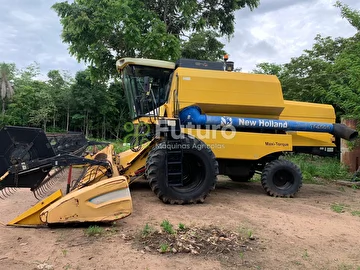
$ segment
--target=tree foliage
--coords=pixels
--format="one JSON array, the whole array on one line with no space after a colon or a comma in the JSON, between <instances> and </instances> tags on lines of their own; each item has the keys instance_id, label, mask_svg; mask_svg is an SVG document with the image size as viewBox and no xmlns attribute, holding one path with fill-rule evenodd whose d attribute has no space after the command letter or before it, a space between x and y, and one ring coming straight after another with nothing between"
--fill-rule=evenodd
<instances>
[{"instance_id":1,"label":"tree foliage","mask_svg":"<svg viewBox=\"0 0 360 270\"><path fill-rule=\"evenodd\" d=\"M40 127L47 131L80 131L89 136L93 136L104 139L109 138L114 138L118 139L124 136L123 125L129 120L128 107L126 103L121 85L117 83L106 84L100 81L91 80L89 70L81 71L76 74L75 78L71 78L67 73L63 73L57 70L52 70L48 72L46 80L38 80L40 70L38 65L34 64L22 70L16 70L15 65L11 65L14 71L11 76L14 82L14 94L12 98L8 103L6 112L0 120L0 125L11 125Z\"/></svg>"},{"instance_id":2,"label":"tree foliage","mask_svg":"<svg viewBox=\"0 0 360 270\"><path fill-rule=\"evenodd\" d=\"M219 36L213 31L203 31L192 34L187 41L184 42L182 46L181 57L186 58L202 60L215 61L221 60L226 53L224 50L224 44L217 40Z\"/></svg>"},{"instance_id":3,"label":"tree foliage","mask_svg":"<svg viewBox=\"0 0 360 270\"><path fill-rule=\"evenodd\" d=\"M77 0L72 3L59 3L54 6L60 17L63 25L63 38L70 46L70 53L90 63L89 69L78 72L73 79L66 73L55 70L48 71L47 80L39 80L40 69L36 63L22 70L17 70L14 64L4 63L0 64L1 98L3 110L0 124L41 127L49 131L82 131L88 136L103 138L121 138L125 135L123 126L129 119L128 107L121 84L115 81L104 80L107 76L93 77L93 70L98 70L99 74L110 75L115 68L116 57L125 56L150 57L168 60L174 60L179 57L194 58L206 60L220 60L224 53L224 45L216 39L221 35L231 33L232 20L230 11L228 17L223 17L224 10L234 10L247 6L254 8L258 1L237 1L233 0L221 1L222 8L217 1L207 0L161 0L157 1L145 0L124 1L106 0ZM293 58L286 64L266 63L259 63L252 72L278 76L282 84L285 99L333 104L338 115L360 119L360 21L360 13L341 3L336 2L341 14L358 32L350 38L316 36L312 47L306 50L298 57ZM190 32L188 39L182 39L185 31Z\"/></svg>"},{"instance_id":4,"label":"tree foliage","mask_svg":"<svg viewBox=\"0 0 360 270\"><path fill-rule=\"evenodd\" d=\"M314 43L311 49L306 50L298 57L293 58L287 63L283 65L279 65L271 63L260 63L253 72L260 73L277 75L281 81L285 99L332 104L335 108L338 116L360 118L360 34L357 32L354 36L347 38L339 37L335 38L318 35L314 38ZM352 9L348 6L338 2L334 5L339 8L342 16L347 19L352 26L359 30L360 22L360 12Z\"/></svg>"},{"instance_id":5,"label":"tree foliage","mask_svg":"<svg viewBox=\"0 0 360 270\"><path fill-rule=\"evenodd\" d=\"M245 7L253 9L258 6L260 0L225 0L221 1L209 0L121 0L76 0L72 3L64 2L57 3L52 7L57 13L63 26L62 37L63 41L69 45L70 54L76 57L79 61L83 60L92 67L92 73L102 78L107 78L115 73L115 63L118 58L125 57L141 57L172 61L177 60L181 54L183 33L191 33L195 31L210 30L216 34L206 34L202 36L203 46L210 48L214 47L218 54L219 44L211 45L217 35L231 35L234 31L235 11ZM198 37L195 35L185 44L187 54Z\"/></svg>"}]
</instances>

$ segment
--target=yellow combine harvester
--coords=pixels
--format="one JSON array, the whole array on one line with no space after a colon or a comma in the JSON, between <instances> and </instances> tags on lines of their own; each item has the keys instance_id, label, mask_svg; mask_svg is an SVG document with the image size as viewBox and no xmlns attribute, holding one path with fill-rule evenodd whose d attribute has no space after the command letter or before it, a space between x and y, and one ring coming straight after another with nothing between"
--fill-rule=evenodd
<instances>
[{"instance_id":1,"label":"yellow combine harvester","mask_svg":"<svg viewBox=\"0 0 360 270\"><path fill-rule=\"evenodd\" d=\"M299 168L289 161L279 158L286 152L306 153L318 155L335 155L335 137L350 140L356 139L358 133L344 125L335 123L335 114L333 106L284 100L281 85L276 76L233 72L233 62L213 62L185 59L181 59L175 63L149 59L124 58L117 61L117 68L121 76L136 132L132 138L130 150L115 154L110 144L90 158L85 158L80 154L89 144L84 138L76 140L70 134L67 141L53 141L39 129L7 127L0 132L1 145L0 150L0 190L16 187L29 188L34 191L40 189L62 168L71 165L86 164L84 172L77 180L69 184L66 196L58 191L36 205L10 223L12 225L34 225L77 222L111 221L131 215L132 207L129 184L144 175L157 197L165 203L178 204L201 203L215 187L217 175L225 175L234 181L248 181L256 173L260 173L263 188L270 196L293 197L302 187L302 176Z\"/></svg>"}]
</instances>

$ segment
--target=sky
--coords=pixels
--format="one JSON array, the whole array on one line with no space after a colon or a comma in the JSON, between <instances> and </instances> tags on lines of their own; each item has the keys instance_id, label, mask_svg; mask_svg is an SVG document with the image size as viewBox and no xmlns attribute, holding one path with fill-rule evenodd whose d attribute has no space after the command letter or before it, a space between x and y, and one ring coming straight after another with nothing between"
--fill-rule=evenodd
<instances>
[{"instance_id":1,"label":"sky","mask_svg":"<svg viewBox=\"0 0 360 270\"><path fill-rule=\"evenodd\" d=\"M335 0L260 0L260 7L252 11L247 8L236 12L236 30L230 40L221 40L226 44L225 49L229 54L231 60L235 62L235 67L241 67L244 72L253 70L257 63L270 62L282 64L290 61L291 57L300 56L304 49L311 48L317 33L324 36L343 37L352 36L355 32L354 28L344 19L342 19L338 8L333 7ZM74 75L76 71L84 69L85 65L69 55L67 45L62 43L61 36L61 25L56 13L50 8L57 0L0 0L0 5L2 10L0 18L0 62L9 62L14 63L20 68L24 68L35 61L40 64L42 74L46 74L50 69L56 69L68 71ZM343 0L342 2L353 8L360 9L360 0Z\"/></svg>"}]
</instances>

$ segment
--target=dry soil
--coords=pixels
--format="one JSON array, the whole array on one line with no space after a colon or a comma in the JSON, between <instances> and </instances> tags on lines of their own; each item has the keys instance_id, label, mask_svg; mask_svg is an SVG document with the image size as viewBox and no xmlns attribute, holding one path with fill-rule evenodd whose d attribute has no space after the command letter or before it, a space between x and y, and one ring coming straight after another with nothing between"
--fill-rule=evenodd
<instances>
[{"instance_id":1,"label":"dry soil","mask_svg":"<svg viewBox=\"0 0 360 270\"><path fill-rule=\"evenodd\" d=\"M333 184L323 185L305 184L295 199L271 198L265 194L260 183L235 183L220 175L217 187L206 200L204 204L183 206L165 205L156 197L145 182L134 183L131 187L134 211L132 215L111 226L104 228L104 232L97 236L87 236L87 227L55 228L21 228L0 226L0 269L22 270L31 269L155 269L327 269L360 269L360 190ZM146 224L157 230L163 220L167 220L176 227L181 222L188 228L214 228L235 233L241 237L244 251L220 254L203 254L159 252L144 245L140 235ZM0 222L6 223L37 202L29 190L20 190L5 200L0 200ZM52 188L65 187L65 177ZM252 240L246 239L251 235Z\"/></svg>"}]
</instances>

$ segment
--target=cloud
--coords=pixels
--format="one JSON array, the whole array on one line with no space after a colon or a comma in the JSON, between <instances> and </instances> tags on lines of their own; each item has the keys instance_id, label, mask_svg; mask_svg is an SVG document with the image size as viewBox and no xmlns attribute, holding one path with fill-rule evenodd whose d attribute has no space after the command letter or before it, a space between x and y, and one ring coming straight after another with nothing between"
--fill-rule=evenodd
<instances>
[{"instance_id":1,"label":"cloud","mask_svg":"<svg viewBox=\"0 0 360 270\"><path fill-rule=\"evenodd\" d=\"M3 14L0 18L1 39L0 40L0 62L14 62L19 68L23 68L35 62L39 63L43 74L45 74L52 69L67 70L74 75L76 71L86 68L83 63L78 63L75 58L70 56L67 49L67 45L61 43L61 27L58 16L50 7L57 1L53 0L35 0L29 1L14 0L10 1L2 1L1 5Z\"/></svg>"},{"instance_id":2,"label":"cloud","mask_svg":"<svg viewBox=\"0 0 360 270\"><path fill-rule=\"evenodd\" d=\"M351 36L356 32L345 19L341 18L339 10L333 6L334 0L261 0L260 7L252 11L245 9L236 12L236 30L230 41L222 40L226 45L226 49L237 68L241 66L245 72L253 69L257 63L266 62L284 63L289 61L291 57L300 56L304 49L311 48L315 37L317 33L327 36ZM39 63L44 75L51 69L69 70L73 75L77 71L85 68L84 63L79 64L75 58L69 55L66 44L61 43L61 26L57 14L50 8L57 0L33 0L29 1L19 0L0 0L2 11L0 18L1 37L0 42L0 62L15 62L19 68L23 68L35 61ZM360 2L356 0L343 0L342 2L349 5L353 8L360 8Z\"/></svg>"},{"instance_id":3,"label":"cloud","mask_svg":"<svg viewBox=\"0 0 360 270\"><path fill-rule=\"evenodd\" d=\"M304 0L300 1L286 0L261 0L260 7L252 12L246 9L241 10L236 13L236 30L234 35L229 42L222 40L226 44L225 48L237 67L242 67L244 71L252 71L257 63L266 62L284 63L289 61L293 57L301 55L304 49L309 49L313 45L314 39L317 34L336 37L340 36L347 37L353 35L356 31L346 20L341 18L339 9L333 6L334 1L322 0ZM360 3L356 0L341 1L353 8L360 8Z\"/></svg>"}]
</instances>

